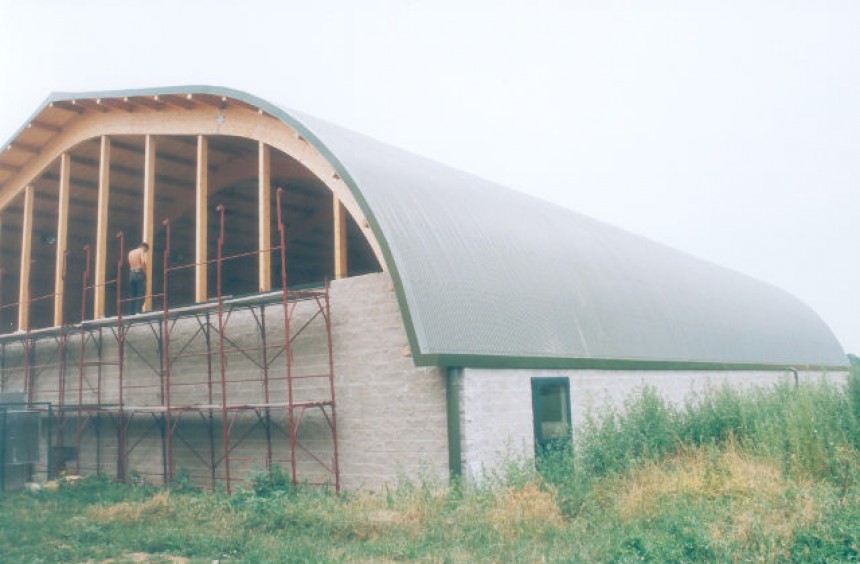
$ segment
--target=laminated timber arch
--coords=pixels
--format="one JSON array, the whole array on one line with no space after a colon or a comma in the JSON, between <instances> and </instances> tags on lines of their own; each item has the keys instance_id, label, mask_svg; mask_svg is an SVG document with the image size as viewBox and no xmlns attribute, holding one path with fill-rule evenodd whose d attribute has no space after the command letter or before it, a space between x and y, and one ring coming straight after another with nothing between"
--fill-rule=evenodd
<instances>
[{"instance_id":1,"label":"laminated timber arch","mask_svg":"<svg viewBox=\"0 0 860 564\"><path fill-rule=\"evenodd\" d=\"M388 270L380 245L358 203L329 160L293 126L245 100L211 93L196 93L200 90L190 87L184 92L154 94L142 92L113 96L109 93L99 97L54 95L0 153L0 214L24 195L23 231L33 236L32 221L32 186L42 176L58 180L57 244L56 261L50 277L54 279L54 326L63 324L62 278L66 247L80 242L68 242L69 167L80 164L98 169L98 178L90 182L98 191L96 249L96 285L104 284L107 258L106 249L113 235L108 228L108 193L115 191L110 178L112 149L142 153L143 182L138 194L110 194L110 198L138 199L142 208L142 238L152 243L155 225L160 225L162 216L173 218L195 211L196 251L195 301L207 300L207 272L199 263L206 260L207 212L210 197L230 187L258 179L260 203L272 195L271 179L289 175L289 165L277 155L284 155L308 171L333 196L326 212L332 215L334 278L347 275L346 252L347 217L352 219L352 228L366 241L380 269ZM154 186L177 180L158 173L155 166L156 152L160 159L162 139L196 144L195 203L175 202L155 218L153 210ZM20 304L27 302L29 263L22 252L29 250L27 237L23 237L17 292ZM259 276L261 292L270 289L271 259L268 253L260 252ZM256 152L232 150L229 144L214 148L215 140L244 140L258 145ZM97 157L75 157L77 149L94 141L100 144ZM270 248L270 230L259 226L258 250ZM104 290L95 294L94 318L104 316ZM258 225L269 225L271 207L258 205ZM214 150L227 153L220 166L208 162L208 154ZM19 306L17 328L26 330L29 312ZM143 147L131 147L128 138L144 139ZM152 278L150 274L147 302L152 294Z\"/></svg>"}]
</instances>

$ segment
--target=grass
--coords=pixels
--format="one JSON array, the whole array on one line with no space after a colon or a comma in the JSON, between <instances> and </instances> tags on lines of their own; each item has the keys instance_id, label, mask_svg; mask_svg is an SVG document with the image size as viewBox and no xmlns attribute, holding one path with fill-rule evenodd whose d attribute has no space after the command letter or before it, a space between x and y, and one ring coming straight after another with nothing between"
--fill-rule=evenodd
<instances>
[{"instance_id":1,"label":"grass","mask_svg":"<svg viewBox=\"0 0 860 564\"><path fill-rule=\"evenodd\" d=\"M339 496L320 490L292 490L279 473L256 475L240 493L200 492L184 484L171 488L119 485L97 475L59 484L57 489L0 495L0 562L137 560L352 561L430 560L435 561L748 561L857 561L860 557L860 376L855 375L843 388L824 382L745 391L713 388L681 408L674 408L648 387L636 391L621 409L595 410L574 437L576 448L546 452L537 471L532 461L515 459L477 485L445 486L404 482L383 493L356 492Z\"/></svg>"}]
</instances>

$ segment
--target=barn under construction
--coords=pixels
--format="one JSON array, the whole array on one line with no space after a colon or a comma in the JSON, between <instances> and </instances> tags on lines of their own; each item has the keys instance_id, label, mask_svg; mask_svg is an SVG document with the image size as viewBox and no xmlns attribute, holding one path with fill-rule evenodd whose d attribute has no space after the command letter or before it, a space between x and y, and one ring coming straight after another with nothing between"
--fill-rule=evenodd
<instances>
[{"instance_id":1,"label":"barn under construction","mask_svg":"<svg viewBox=\"0 0 860 564\"><path fill-rule=\"evenodd\" d=\"M0 152L0 478L5 488L67 472L108 474L160 483L186 474L196 485L232 490L253 471L280 467L296 483L377 488L403 474L478 475L502 458L568 437L589 402L613 400L644 380L677 395L718 380L747 384L846 370L847 359L833 334L814 312L795 298L773 287L585 217L236 90L203 86L51 95ZM143 314L129 315L127 252L142 240L149 244Z\"/></svg>"}]
</instances>

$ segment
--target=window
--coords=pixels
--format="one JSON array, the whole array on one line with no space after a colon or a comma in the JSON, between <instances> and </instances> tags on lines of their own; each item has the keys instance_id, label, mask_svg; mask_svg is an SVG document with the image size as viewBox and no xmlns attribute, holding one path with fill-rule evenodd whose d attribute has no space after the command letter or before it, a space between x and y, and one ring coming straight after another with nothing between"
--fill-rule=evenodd
<instances>
[{"instance_id":1,"label":"window","mask_svg":"<svg viewBox=\"0 0 860 564\"><path fill-rule=\"evenodd\" d=\"M571 440L571 424L569 378L563 377L556 377L552 378L532 378L532 395L535 439L535 448L537 453L549 446L569 444Z\"/></svg>"}]
</instances>

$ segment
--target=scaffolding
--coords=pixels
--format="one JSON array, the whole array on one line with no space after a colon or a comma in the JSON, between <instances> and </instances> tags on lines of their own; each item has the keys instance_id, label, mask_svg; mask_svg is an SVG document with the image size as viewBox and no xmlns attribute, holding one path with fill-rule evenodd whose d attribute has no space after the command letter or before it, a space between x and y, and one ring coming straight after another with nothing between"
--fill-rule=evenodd
<instances>
[{"instance_id":1,"label":"scaffolding","mask_svg":"<svg viewBox=\"0 0 860 564\"><path fill-rule=\"evenodd\" d=\"M217 205L220 223L216 258L203 263L216 271L216 297L208 302L172 308L170 298L171 277L200 263L171 264L170 221L164 220L166 239L161 293L151 297L161 301L161 308L127 317L122 311L131 299L121 297L125 262L124 236L120 231L116 277L103 283L115 286L116 317L86 320L88 298L97 286L90 281L90 248L85 246L80 324L24 331L0 335L0 391L10 391L18 381L30 410L49 409L55 420L47 450L51 466L79 473L105 473L115 468L117 480L175 481L180 471L196 484L230 490L250 472L284 470L292 484L320 484L340 489L330 300L328 281L319 288L292 290L287 287L285 229L281 211L283 189L276 190L278 244L267 249L223 257L225 237L225 208ZM275 254L280 260L280 290L237 298L224 294L223 273L233 260L263 253ZM20 304L0 304L0 313L17 308ZM32 299L52 299L52 295Z\"/></svg>"}]
</instances>

